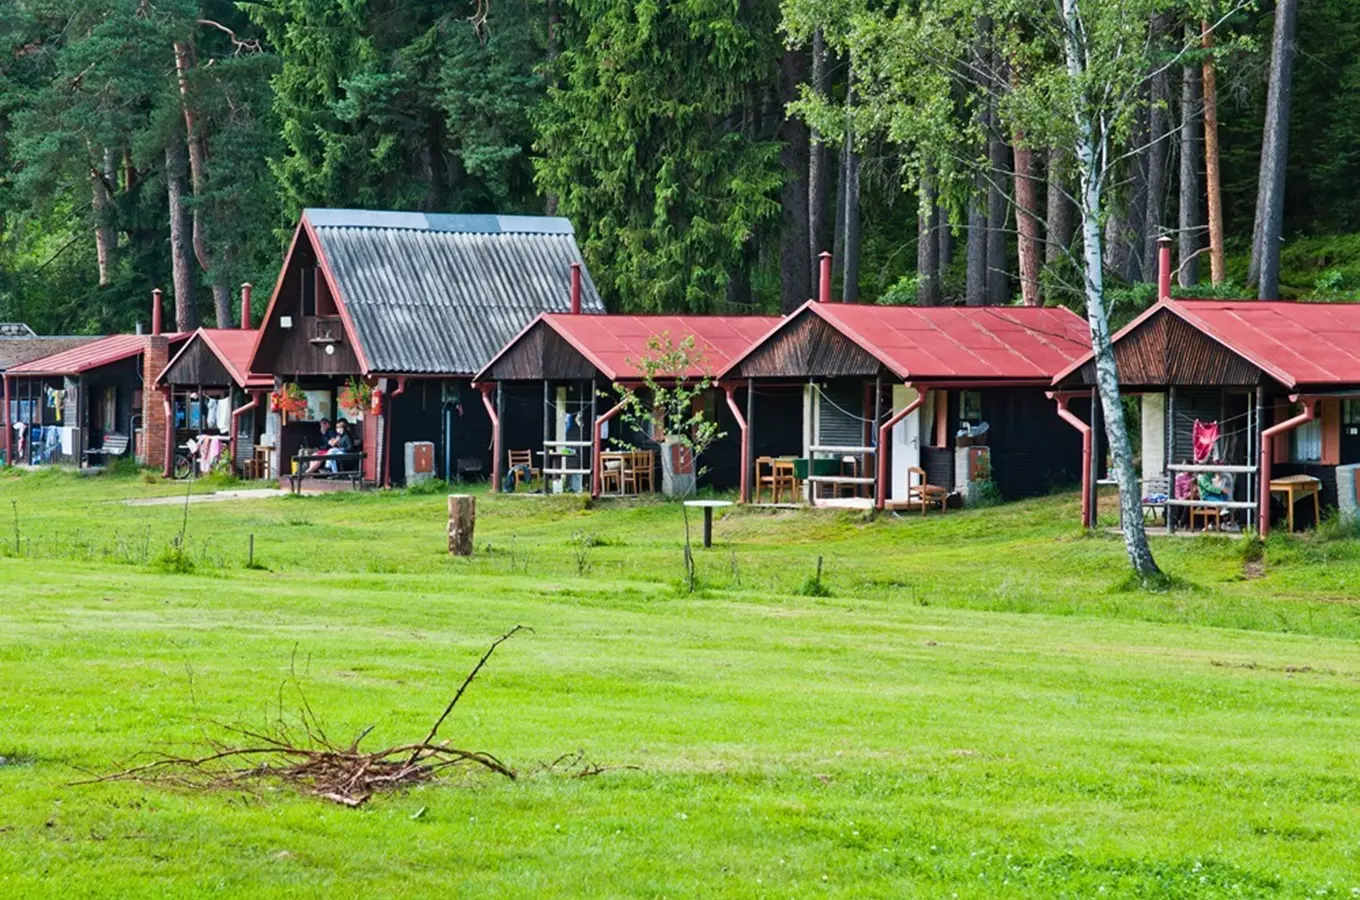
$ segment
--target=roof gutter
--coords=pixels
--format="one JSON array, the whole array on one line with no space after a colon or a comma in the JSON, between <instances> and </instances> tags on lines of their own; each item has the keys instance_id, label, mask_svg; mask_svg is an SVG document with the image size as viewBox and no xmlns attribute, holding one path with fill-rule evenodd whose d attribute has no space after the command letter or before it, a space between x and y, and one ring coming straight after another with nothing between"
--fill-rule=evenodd
<instances>
[{"instance_id":1,"label":"roof gutter","mask_svg":"<svg viewBox=\"0 0 1360 900\"><path fill-rule=\"evenodd\" d=\"M591 492L592 499L597 499L602 492L601 469L600 457L602 446L602 426L622 411L627 405L627 401L622 401L598 417L593 424L592 429Z\"/></svg>"},{"instance_id":2,"label":"roof gutter","mask_svg":"<svg viewBox=\"0 0 1360 900\"><path fill-rule=\"evenodd\" d=\"M491 491L495 493L500 491L501 477L501 447L502 441L500 423L495 404L491 398L491 394L496 388L496 383L481 383L477 385L481 393L483 403L488 413L492 425L493 435L493 458Z\"/></svg>"},{"instance_id":3,"label":"roof gutter","mask_svg":"<svg viewBox=\"0 0 1360 900\"><path fill-rule=\"evenodd\" d=\"M1057 402L1057 412L1059 416L1077 430L1082 435L1081 504L1081 519L1083 528L1088 529L1093 526L1093 513L1091 501L1091 461L1093 449L1092 425L1084 421L1069 410L1067 405L1072 397L1087 395L1048 391L1045 395Z\"/></svg>"},{"instance_id":4,"label":"roof gutter","mask_svg":"<svg viewBox=\"0 0 1360 900\"><path fill-rule=\"evenodd\" d=\"M1273 439L1315 419L1316 415L1318 397L1291 398L1303 403L1303 413L1261 431L1260 440L1260 470L1258 508L1258 520L1259 534L1262 539L1268 536L1270 528L1270 488L1273 450Z\"/></svg>"},{"instance_id":5,"label":"roof gutter","mask_svg":"<svg viewBox=\"0 0 1360 900\"><path fill-rule=\"evenodd\" d=\"M750 501L750 472L749 459L750 437L748 423L735 400L736 385L727 384L723 386L727 403L740 430L740 454L741 466L740 470L739 491L740 502L747 505Z\"/></svg>"}]
</instances>

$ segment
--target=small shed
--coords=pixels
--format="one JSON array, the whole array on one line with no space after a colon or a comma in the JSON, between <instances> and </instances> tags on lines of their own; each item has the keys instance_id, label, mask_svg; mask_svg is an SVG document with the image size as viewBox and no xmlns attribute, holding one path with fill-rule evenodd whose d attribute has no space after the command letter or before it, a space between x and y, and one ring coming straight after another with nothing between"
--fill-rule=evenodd
<instances>
[{"instance_id":1,"label":"small shed","mask_svg":"<svg viewBox=\"0 0 1360 900\"><path fill-rule=\"evenodd\" d=\"M1241 300L1190 300L1169 298L1169 275L1163 298L1115 335L1112 341L1121 392L1141 398L1140 454L1144 493L1170 493L1177 474L1221 473L1233 477L1227 509L1267 534L1272 519L1288 513L1281 490L1272 509L1271 483L1286 479L1314 479L1324 505L1335 506L1343 500L1338 493L1337 468L1360 461L1360 304ZM1089 351L1057 374L1053 386L1056 399L1090 396L1095 385L1095 363ZM1195 423L1213 428L1214 436L1203 465L1195 463ZM1301 520L1311 520L1311 504L1298 504Z\"/></svg>"},{"instance_id":2,"label":"small shed","mask_svg":"<svg viewBox=\"0 0 1360 900\"><path fill-rule=\"evenodd\" d=\"M817 503L888 507L907 499L913 470L923 470L925 482L966 496L975 485L989 480L1006 499L1037 495L1078 477L1081 443L1063 426L1044 393L1053 375L1089 347L1085 322L1065 308L884 306L810 301L757 341L720 374L728 387L746 387L743 499L749 500L755 459L794 456L803 461L805 500Z\"/></svg>"},{"instance_id":3,"label":"small shed","mask_svg":"<svg viewBox=\"0 0 1360 900\"><path fill-rule=\"evenodd\" d=\"M495 430L495 472L500 476L506 451L517 450L540 460L549 448L579 452L581 473L589 473L592 493L600 494L597 456L606 446L605 429L617 411L610 387L617 385L638 386L644 377L640 364L651 354L650 342L662 337L676 346L693 337L697 364L682 375L695 381L713 377L780 320L772 316L632 315L541 314L503 348L475 377L484 394ZM716 385L705 396L706 416L717 422L725 437L716 442L702 461L705 483L720 488L735 485L739 474L739 425ZM637 447L649 442L650 435L626 435L626 442Z\"/></svg>"},{"instance_id":4,"label":"small shed","mask_svg":"<svg viewBox=\"0 0 1360 900\"><path fill-rule=\"evenodd\" d=\"M258 334L249 324L249 285L243 288L241 328L201 328L191 334L155 381L169 405L171 446L166 455L173 460L173 448L193 440L217 454L224 452L236 471L261 476L254 465L254 447L263 433L265 420L264 398L273 387L273 378L251 373L249 368ZM206 464L213 462L206 450L197 454Z\"/></svg>"},{"instance_id":5,"label":"small shed","mask_svg":"<svg viewBox=\"0 0 1360 900\"><path fill-rule=\"evenodd\" d=\"M15 365L4 373L6 392L6 457L19 464L39 465L55 463L82 464L88 459L88 452L103 448L106 437L125 438L130 452L139 460L160 462L158 446L164 444L159 415L147 416L148 399L143 386L152 382L183 335L116 335L93 340L63 351Z\"/></svg>"},{"instance_id":6,"label":"small shed","mask_svg":"<svg viewBox=\"0 0 1360 900\"><path fill-rule=\"evenodd\" d=\"M360 419L365 478L382 484L401 483L405 478L404 444L425 441L434 445L434 474L450 479L491 470L491 420L471 389L472 376L539 313L547 311L568 312L574 301L583 312L604 312L603 302L584 268L570 222L562 218L323 209L304 210L263 319L249 370L270 377L275 387L294 383L309 396L309 415ZM316 424L307 415L285 420L271 413L267 431L279 448L278 460L286 460L315 436ZM339 391L348 384L364 385L378 397L368 410L347 412L338 407Z\"/></svg>"}]
</instances>

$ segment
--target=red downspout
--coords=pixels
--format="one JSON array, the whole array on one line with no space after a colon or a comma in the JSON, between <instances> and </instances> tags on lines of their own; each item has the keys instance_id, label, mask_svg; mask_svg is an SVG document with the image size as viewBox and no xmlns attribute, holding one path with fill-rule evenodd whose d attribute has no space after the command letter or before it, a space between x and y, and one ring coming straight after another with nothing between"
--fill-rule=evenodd
<instances>
[{"instance_id":1,"label":"red downspout","mask_svg":"<svg viewBox=\"0 0 1360 900\"><path fill-rule=\"evenodd\" d=\"M598 498L602 492L600 455L602 447L601 427L625 408L627 402L620 402L595 420L593 427L592 450L591 497Z\"/></svg>"},{"instance_id":2,"label":"red downspout","mask_svg":"<svg viewBox=\"0 0 1360 900\"><path fill-rule=\"evenodd\" d=\"M924 404L927 394L923 391L917 391L917 397L900 411L892 416L879 428L876 461L875 509L882 511L886 507L888 466L888 442L891 429L901 421ZM905 387L912 390L912 385L908 382Z\"/></svg>"},{"instance_id":3,"label":"red downspout","mask_svg":"<svg viewBox=\"0 0 1360 900\"><path fill-rule=\"evenodd\" d=\"M819 290L818 298L821 303L832 303L832 254L824 250L820 255Z\"/></svg>"},{"instance_id":4,"label":"red downspout","mask_svg":"<svg viewBox=\"0 0 1360 900\"><path fill-rule=\"evenodd\" d=\"M750 503L749 432L747 422L735 401L735 387L724 385L726 401L740 430L740 454L741 463L739 487L741 503L746 504Z\"/></svg>"},{"instance_id":5,"label":"red downspout","mask_svg":"<svg viewBox=\"0 0 1360 900\"><path fill-rule=\"evenodd\" d=\"M572 315L580 315L581 309L582 271L581 263L577 262L570 263L571 270L570 303L570 311Z\"/></svg>"},{"instance_id":6,"label":"red downspout","mask_svg":"<svg viewBox=\"0 0 1360 900\"><path fill-rule=\"evenodd\" d=\"M251 298L253 286L248 282L241 285L240 330L252 330L252 317Z\"/></svg>"},{"instance_id":7,"label":"red downspout","mask_svg":"<svg viewBox=\"0 0 1360 900\"><path fill-rule=\"evenodd\" d=\"M5 458L7 466L14 466L13 426L10 408L10 375L4 375L0 379L3 383L4 421L6 454Z\"/></svg>"},{"instance_id":8,"label":"red downspout","mask_svg":"<svg viewBox=\"0 0 1360 900\"><path fill-rule=\"evenodd\" d=\"M229 444L231 464L234 468L237 464L237 453L239 425L238 421L240 416L249 411L258 407L263 392L251 392L249 402L233 411L231 417L231 432ZM243 300L243 313L246 308Z\"/></svg>"},{"instance_id":9,"label":"red downspout","mask_svg":"<svg viewBox=\"0 0 1360 900\"><path fill-rule=\"evenodd\" d=\"M1081 511L1082 527L1088 529L1093 526L1093 519L1090 488L1092 447L1093 443L1091 425L1069 411L1067 407L1070 395L1051 392L1046 392L1047 397L1056 400L1058 416L1077 429L1082 436L1082 506Z\"/></svg>"},{"instance_id":10,"label":"red downspout","mask_svg":"<svg viewBox=\"0 0 1360 900\"><path fill-rule=\"evenodd\" d=\"M1270 528L1270 487L1274 437L1292 430L1315 419L1317 399L1300 397L1304 409L1301 414L1263 430L1261 434L1260 461L1260 482L1258 504L1258 518L1259 534L1262 539L1268 536Z\"/></svg>"},{"instance_id":11,"label":"red downspout","mask_svg":"<svg viewBox=\"0 0 1360 900\"><path fill-rule=\"evenodd\" d=\"M392 420L394 416L395 399L403 394L406 388L406 376L397 376L397 388L388 395L386 399L387 405L384 426L384 437L383 474L384 488L390 488L390 461L392 453L391 439L392 431Z\"/></svg>"},{"instance_id":12,"label":"red downspout","mask_svg":"<svg viewBox=\"0 0 1360 900\"><path fill-rule=\"evenodd\" d=\"M484 405L487 410L493 429L493 455L492 484L491 489L493 493L500 491L502 474L501 469L501 445L502 441L500 423L491 394L495 388L495 384L482 384L478 386L481 392Z\"/></svg>"},{"instance_id":13,"label":"red downspout","mask_svg":"<svg viewBox=\"0 0 1360 900\"><path fill-rule=\"evenodd\" d=\"M175 442L175 426L171 387L167 385L161 388L166 426L165 425L164 454L165 458L162 476L168 479L173 477Z\"/></svg>"}]
</instances>

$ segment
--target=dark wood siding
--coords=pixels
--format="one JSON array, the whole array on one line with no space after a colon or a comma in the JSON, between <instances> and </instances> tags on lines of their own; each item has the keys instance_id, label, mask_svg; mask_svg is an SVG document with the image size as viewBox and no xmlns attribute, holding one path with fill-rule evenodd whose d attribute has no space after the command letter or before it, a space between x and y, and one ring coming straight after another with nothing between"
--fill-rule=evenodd
<instances>
[{"instance_id":1,"label":"dark wood siding","mask_svg":"<svg viewBox=\"0 0 1360 900\"><path fill-rule=\"evenodd\" d=\"M553 329L539 322L521 336L491 369L490 379L498 381L523 380L543 380L564 381L588 379L596 376L597 371L591 363Z\"/></svg>"},{"instance_id":2,"label":"dark wood siding","mask_svg":"<svg viewBox=\"0 0 1360 900\"><path fill-rule=\"evenodd\" d=\"M309 289L314 291L316 282L323 279L317 267L317 258L306 235L298 234L297 242L278 290L271 315L263 322L259 348L252 369L260 373L277 375L287 380L300 375L340 375L357 374L360 370L357 355L338 317L304 316L304 294ZM292 318L292 328L281 328L280 319L286 316ZM325 353L328 345L334 348L333 354ZM315 309L314 294L313 302L306 305L310 309ZM321 339L334 338L333 343Z\"/></svg>"},{"instance_id":3,"label":"dark wood siding","mask_svg":"<svg viewBox=\"0 0 1360 900\"><path fill-rule=\"evenodd\" d=\"M1170 312L1162 311L1116 342L1114 350L1121 385L1127 387L1159 387L1167 385L1213 387L1231 386L1252 387L1262 383L1263 375L1260 369ZM1095 384L1095 368L1093 360L1080 369L1077 380L1088 387Z\"/></svg>"},{"instance_id":4,"label":"dark wood siding","mask_svg":"<svg viewBox=\"0 0 1360 900\"><path fill-rule=\"evenodd\" d=\"M1041 389L982 389L982 414L989 426L988 441L991 450L993 479L1002 497L1007 500L1041 495L1080 482L1081 438L1077 431L1058 417L1055 404L1045 396ZM951 416L951 422L957 423L957 416Z\"/></svg>"},{"instance_id":5,"label":"dark wood siding","mask_svg":"<svg viewBox=\"0 0 1360 900\"><path fill-rule=\"evenodd\" d=\"M202 385L221 386L230 385L234 383L225 366L204 340L196 336L175 361L167 368L164 381L169 384L184 386Z\"/></svg>"},{"instance_id":6,"label":"dark wood siding","mask_svg":"<svg viewBox=\"0 0 1360 900\"><path fill-rule=\"evenodd\" d=\"M735 373L743 377L767 378L774 377L812 378L821 377L860 376L874 377L883 368L878 360L812 312L804 311L756 348L742 362Z\"/></svg>"}]
</instances>

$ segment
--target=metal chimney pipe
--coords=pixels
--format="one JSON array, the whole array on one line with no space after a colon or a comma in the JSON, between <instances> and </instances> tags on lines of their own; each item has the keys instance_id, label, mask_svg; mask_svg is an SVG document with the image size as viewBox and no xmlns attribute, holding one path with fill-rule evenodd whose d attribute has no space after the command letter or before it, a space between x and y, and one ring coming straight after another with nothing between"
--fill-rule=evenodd
<instances>
[{"instance_id":1,"label":"metal chimney pipe","mask_svg":"<svg viewBox=\"0 0 1360 900\"><path fill-rule=\"evenodd\" d=\"M832 254L824 250L819 256L820 263L819 294L818 298L821 303L827 303L832 302Z\"/></svg>"},{"instance_id":2,"label":"metal chimney pipe","mask_svg":"<svg viewBox=\"0 0 1360 900\"><path fill-rule=\"evenodd\" d=\"M577 262L572 262L571 267L570 309L571 315L579 315L581 311L582 270L581 263Z\"/></svg>"},{"instance_id":3,"label":"metal chimney pipe","mask_svg":"<svg viewBox=\"0 0 1360 900\"><path fill-rule=\"evenodd\" d=\"M1162 301L1171 299L1172 268L1171 263L1171 241L1169 237L1164 236L1159 239L1158 256L1159 265L1158 272L1158 300Z\"/></svg>"},{"instance_id":4,"label":"metal chimney pipe","mask_svg":"<svg viewBox=\"0 0 1360 900\"><path fill-rule=\"evenodd\" d=\"M243 330L252 330L252 311L251 306L252 284L248 282L242 284L241 291L240 328Z\"/></svg>"},{"instance_id":5,"label":"metal chimney pipe","mask_svg":"<svg viewBox=\"0 0 1360 900\"><path fill-rule=\"evenodd\" d=\"M152 314L152 336L158 336L162 334L162 290L158 288L152 290L153 301Z\"/></svg>"}]
</instances>

